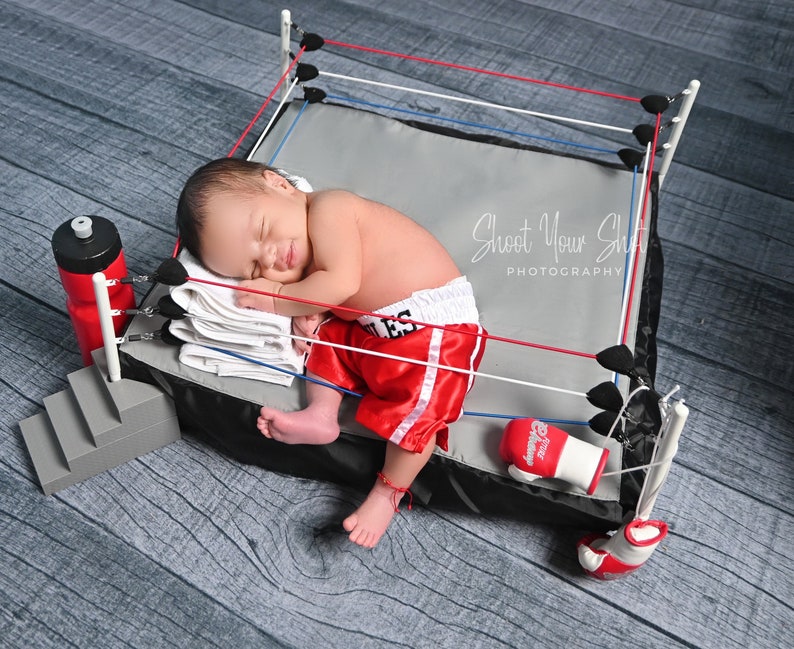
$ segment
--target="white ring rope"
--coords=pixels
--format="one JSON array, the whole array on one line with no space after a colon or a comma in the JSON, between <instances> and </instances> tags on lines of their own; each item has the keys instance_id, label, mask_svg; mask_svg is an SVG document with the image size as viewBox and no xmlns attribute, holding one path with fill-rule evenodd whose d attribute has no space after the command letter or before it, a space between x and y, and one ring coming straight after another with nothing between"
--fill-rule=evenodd
<instances>
[{"instance_id":1,"label":"white ring rope","mask_svg":"<svg viewBox=\"0 0 794 649\"><path fill-rule=\"evenodd\" d=\"M397 90L412 92L417 94L485 107L500 109L506 111L580 125L590 126L598 128L631 134L631 129L572 118L511 107L479 100L475 100L407 87L333 73L320 71L320 76L324 76Z\"/></svg>"},{"instance_id":2,"label":"white ring rope","mask_svg":"<svg viewBox=\"0 0 794 649\"><path fill-rule=\"evenodd\" d=\"M528 387L543 389L583 397L587 397L585 393L511 378L487 373L428 362L359 348L305 337L293 334L277 333L273 336L285 337L315 344L319 344L354 352L433 368L451 371L476 377L489 378Z\"/></svg>"},{"instance_id":3,"label":"white ring rope","mask_svg":"<svg viewBox=\"0 0 794 649\"><path fill-rule=\"evenodd\" d=\"M642 465L614 471L603 472L600 477L614 476L647 469L665 464L671 462L675 455L676 454L670 454L665 458Z\"/></svg>"},{"instance_id":4,"label":"white ring rope","mask_svg":"<svg viewBox=\"0 0 794 649\"><path fill-rule=\"evenodd\" d=\"M280 112L283 106L289 98L300 80L296 77L283 96L270 119L254 145L250 151L255 152L258 148L263 140L269 132L273 124Z\"/></svg>"}]
</instances>

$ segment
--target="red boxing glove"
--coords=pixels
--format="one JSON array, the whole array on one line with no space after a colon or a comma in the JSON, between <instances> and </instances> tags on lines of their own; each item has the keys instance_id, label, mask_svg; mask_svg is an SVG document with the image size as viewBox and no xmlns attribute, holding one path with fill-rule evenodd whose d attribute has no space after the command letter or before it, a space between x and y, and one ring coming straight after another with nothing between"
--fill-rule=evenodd
<instances>
[{"instance_id":1,"label":"red boxing glove","mask_svg":"<svg viewBox=\"0 0 794 649\"><path fill-rule=\"evenodd\" d=\"M612 536L592 534L581 539L577 544L579 562L589 575L604 580L616 579L634 571L644 564L668 532L668 526L664 521L635 519L619 528Z\"/></svg>"},{"instance_id":2,"label":"red boxing glove","mask_svg":"<svg viewBox=\"0 0 794 649\"><path fill-rule=\"evenodd\" d=\"M586 491L589 496L595 492L609 454L608 450L572 437L562 430L537 419L525 418L511 420L505 428L499 449L500 456L509 465L508 472L516 481L531 482L540 478L555 478L566 481Z\"/></svg>"}]
</instances>

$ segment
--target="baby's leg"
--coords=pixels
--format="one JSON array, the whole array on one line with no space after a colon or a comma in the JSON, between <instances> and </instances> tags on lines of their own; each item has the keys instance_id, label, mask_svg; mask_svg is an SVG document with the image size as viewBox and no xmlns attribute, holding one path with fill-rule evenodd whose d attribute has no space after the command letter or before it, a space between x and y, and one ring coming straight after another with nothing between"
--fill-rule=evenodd
<instances>
[{"instance_id":1,"label":"baby's leg","mask_svg":"<svg viewBox=\"0 0 794 649\"><path fill-rule=\"evenodd\" d=\"M343 528L349 532L350 540L364 547L371 548L377 544L387 528L393 517L402 494L399 490L408 488L428 461L435 447L435 434L422 452L417 453L406 450L393 443L387 443L385 462L381 474L383 478L379 476L366 499L356 511L343 521Z\"/></svg>"},{"instance_id":2,"label":"baby's leg","mask_svg":"<svg viewBox=\"0 0 794 649\"><path fill-rule=\"evenodd\" d=\"M339 436L338 413L343 394L332 388L309 381L306 388L308 406L300 411L286 412L265 406L261 408L260 415L257 421L257 427L264 436L287 444L328 444ZM316 378L313 374L308 373L309 378Z\"/></svg>"}]
</instances>

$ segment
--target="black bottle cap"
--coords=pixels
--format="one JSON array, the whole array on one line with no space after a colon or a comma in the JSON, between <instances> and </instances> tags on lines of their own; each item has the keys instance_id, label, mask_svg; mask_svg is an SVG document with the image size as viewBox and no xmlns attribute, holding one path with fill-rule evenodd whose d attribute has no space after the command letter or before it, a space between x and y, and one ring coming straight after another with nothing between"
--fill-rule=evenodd
<instances>
[{"instance_id":1,"label":"black bottle cap","mask_svg":"<svg viewBox=\"0 0 794 649\"><path fill-rule=\"evenodd\" d=\"M52 247L56 262L60 268L68 272L82 274L91 274L104 270L114 262L122 250L120 235L112 222L104 217L91 215L79 217L67 221L57 228L52 238Z\"/></svg>"}]
</instances>

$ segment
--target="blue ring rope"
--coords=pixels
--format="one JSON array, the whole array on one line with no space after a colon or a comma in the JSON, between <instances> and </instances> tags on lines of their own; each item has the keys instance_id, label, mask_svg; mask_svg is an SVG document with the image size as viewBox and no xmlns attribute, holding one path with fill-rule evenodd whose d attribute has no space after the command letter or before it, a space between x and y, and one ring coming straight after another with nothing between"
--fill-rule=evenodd
<instances>
[{"instance_id":1,"label":"blue ring rope","mask_svg":"<svg viewBox=\"0 0 794 649\"><path fill-rule=\"evenodd\" d=\"M288 139L294 130L298 122L309 103L309 102L305 100L297 115L296 115L287 131L281 140L275 151L269 160L268 165L273 165L276 158L282 150Z\"/></svg>"},{"instance_id":2,"label":"blue ring rope","mask_svg":"<svg viewBox=\"0 0 794 649\"><path fill-rule=\"evenodd\" d=\"M617 151L600 147L592 146L519 131L453 118L428 114L428 113L371 102L363 100L328 94L326 98L361 104L366 106L385 109L408 114L426 119L432 119L454 123L460 125L469 126L486 129L510 135L516 135L538 140L577 147L608 154L617 154Z\"/></svg>"},{"instance_id":3,"label":"blue ring rope","mask_svg":"<svg viewBox=\"0 0 794 649\"><path fill-rule=\"evenodd\" d=\"M200 345L206 348L226 355L271 369L301 379L339 391L352 396L360 398L364 396L363 394L349 390L337 385L280 367L228 350L208 345ZM463 414L469 416L488 417L492 418L513 419L526 418L523 416L481 412L464 410ZM546 418L534 418L547 423L556 424L564 424L589 426L589 422Z\"/></svg>"},{"instance_id":4,"label":"blue ring rope","mask_svg":"<svg viewBox=\"0 0 794 649\"><path fill-rule=\"evenodd\" d=\"M621 308L625 300L625 291L628 279L628 274L632 271L629 267L629 263L631 252L633 226L635 213L634 209L635 205L635 201L636 185L638 173L638 168L635 164L633 170L632 185L629 214L629 220L627 232L627 248L624 265L625 269L622 289L621 292L622 297ZM620 376L616 371L614 377L614 383L618 388L620 385Z\"/></svg>"},{"instance_id":5,"label":"blue ring rope","mask_svg":"<svg viewBox=\"0 0 794 649\"><path fill-rule=\"evenodd\" d=\"M265 367L269 369L287 374L291 376L331 388L355 397L363 397L364 395L321 380L306 376L305 374L299 373L255 359L246 356L232 351L208 345L201 345L207 348L233 357L242 360Z\"/></svg>"}]
</instances>

